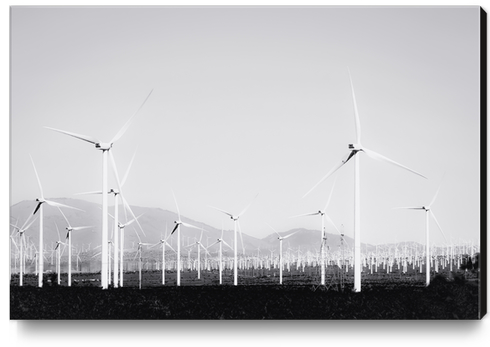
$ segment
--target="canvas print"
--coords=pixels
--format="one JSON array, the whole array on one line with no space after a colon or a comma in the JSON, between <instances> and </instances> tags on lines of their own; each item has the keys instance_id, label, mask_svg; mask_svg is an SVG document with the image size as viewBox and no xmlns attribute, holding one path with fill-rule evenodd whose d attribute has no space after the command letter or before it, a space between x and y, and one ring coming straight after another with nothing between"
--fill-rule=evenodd
<instances>
[{"instance_id":1,"label":"canvas print","mask_svg":"<svg viewBox=\"0 0 490 347\"><path fill-rule=\"evenodd\" d=\"M481 207L486 198L486 104L482 90L486 90L486 14L479 6L429 7L278 7L184 7L156 6L124 7L14 6L10 8L10 319L199 320L287 320L478 320L486 314L486 219Z\"/></svg>"}]
</instances>

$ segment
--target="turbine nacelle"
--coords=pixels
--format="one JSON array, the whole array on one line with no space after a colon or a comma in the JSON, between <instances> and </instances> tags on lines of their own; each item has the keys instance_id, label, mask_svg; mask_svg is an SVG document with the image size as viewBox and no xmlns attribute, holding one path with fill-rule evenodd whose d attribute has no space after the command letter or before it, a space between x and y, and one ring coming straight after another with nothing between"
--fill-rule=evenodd
<instances>
[{"instance_id":1,"label":"turbine nacelle","mask_svg":"<svg viewBox=\"0 0 490 347\"><path fill-rule=\"evenodd\" d=\"M112 147L113 143L97 143L96 142L95 147L98 149L103 151L110 150Z\"/></svg>"},{"instance_id":2,"label":"turbine nacelle","mask_svg":"<svg viewBox=\"0 0 490 347\"><path fill-rule=\"evenodd\" d=\"M355 144L350 144L348 145L349 149L356 151L362 151L362 149L363 149L361 144L359 143L353 143Z\"/></svg>"}]
</instances>

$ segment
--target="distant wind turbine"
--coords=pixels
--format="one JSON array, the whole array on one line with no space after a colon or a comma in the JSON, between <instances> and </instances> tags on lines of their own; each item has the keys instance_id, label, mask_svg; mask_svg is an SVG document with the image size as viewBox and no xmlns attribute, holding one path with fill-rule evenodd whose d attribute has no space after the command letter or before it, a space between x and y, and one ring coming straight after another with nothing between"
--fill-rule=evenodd
<instances>
[{"instance_id":1,"label":"distant wind turbine","mask_svg":"<svg viewBox=\"0 0 490 347\"><path fill-rule=\"evenodd\" d=\"M224 242L223 236L223 232L224 232L223 227L222 225L222 230L221 237L217 239L218 240L214 243L208 246L207 249L219 243L219 284L222 284L222 275L223 269L222 256L222 243L223 243L232 250L234 249L225 241Z\"/></svg>"},{"instance_id":2,"label":"distant wind turbine","mask_svg":"<svg viewBox=\"0 0 490 347\"><path fill-rule=\"evenodd\" d=\"M177 253L173 248L167 241L171 234L164 238L160 239L159 243L156 244L148 248L152 248L160 244L162 245L162 285L165 285L165 260L165 256L166 246L167 246L173 251L176 253Z\"/></svg>"},{"instance_id":3,"label":"distant wind turbine","mask_svg":"<svg viewBox=\"0 0 490 347\"><path fill-rule=\"evenodd\" d=\"M431 215L442 234L447 243L446 237L434 213L431 208L435 201L437 197L442 184L441 182L436 192L429 205L412 207L398 207L395 209L403 209L422 210L426 212L426 286L430 285L430 275L431 259L430 255L429 236L429 220Z\"/></svg>"},{"instance_id":4,"label":"distant wind turbine","mask_svg":"<svg viewBox=\"0 0 490 347\"><path fill-rule=\"evenodd\" d=\"M108 189L107 185L107 159L108 153L112 158L112 153L110 150L115 142L122 137L127 130L134 117L144 105L151 94L153 90L152 90L138 109L128 120L110 142L106 143L100 141L95 138L90 136L77 134L49 127L44 127L78 139L94 144L96 149L101 150L103 155L102 180L102 251L101 274L101 285L103 289L108 289L108 219L107 215L108 211L107 193Z\"/></svg>"},{"instance_id":5,"label":"distant wind turbine","mask_svg":"<svg viewBox=\"0 0 490 347\"><path fill-rule=\"evenodd\" d=\"M174 192L172 190L172 194L177 208L178 216L178 220L174 221L175 225L174 229L172 230L171 235L177 230L177 278L176 285L180 287L181 279L181 267L180 250L181 246L180 233L180 225L185 226L190 228L199 229L201 229L188 223L183 222L181 219L180 212Z\"/></svg>"},{"instance_id":6,"label":"distant wind turbine","mask_svg":"<svg viewBox=\"0 0 490 347\"><path fill-rule=\"evenodd\" d=\"M283 259L282 250L283 246L282 244L283 240L288 238L297 233L299 230L285 236L281 236L273 227L268 224L267 224L277 235L280 243L279 258L279 266L280 272L279 270L280 276L279 283L282 284L283 272Z\"/></svg>"},{"instance_id":7,"label":"distant wind turbine","mask_svg":"<svg viewBox=\"0 0 490 347\"><path fill-rule=\"evenodd\" d=\"M215 209L229 216L234 222L234 285L236 286L238 283L237 262L238 264L237 249L238 245L237 244L237 226L240 233L241 240L242 242L243 254L245 253L244 251L244 247L241 229L239 223L239 218L246 212L253 202L253 199L252 202L243 209L238 215L234 215L231 213L221 209L212 206L208 206ZM258 193L254 198L255 201L255 199L258 195Z\"/></svg>"},{"instance_id":8,"label":"distant wind turbine","mask_svg":"<svg viewBox=\"0 0 490 347\"><path fill-rule=\"evenodd\" d=\"M55 202L47 200L44 197L43 191L39 177L32 157L31 156L31 161L33 166L38 183L41 195L41 197L36 199L38 203L31 216L35 215L38 210L39 212L39 224L40 228L39 243L39 254L42 255L38 257L39 266L38 264L38 287L42 287L43 283L44 264L44 260L43 239L43 204L45 203L48 205L56 207L63 207L77 210L82 211L80 209L62 204Z\"/></svg>"},{"instance_id":9,"label":"distant wind turbine","mask_svg":"<svg viewBox=\"0 0 490 347\"><path fill-rule=\"evenodd\" d=\"M340 235L341 233L326 212L331 200L332 195L335 185L335 181L334 183L327 202L323 209L316 212L311 213L307 213L291 217L291 218L305 216L310 216L321 215L321 238L320 242L321 246L321 285L325 285L325 249L323 246L326 241L325 220L326 218L331 225L335 228Z\"/></svg>"},{"instance_id":10,"label":"distant wind turbine","mask_svg":"<svg viewBox=\"0 0 490 347\"><path fill-rule=\"evenodd\" d=\"M185 246L190 248L194 246L197 246L198 255L197 253L198 261L198 266L197 264L198 270L198 279L202 278L200 276L200 253L201 247L207 253L209 253L206 248L207 247L204 247L202 243L201 243L204 230L205 229L201 228L201 233L199 241L197 241L194 243L187 246Z\"/></svg>"},{"instance_id":11,"label":"distant wind turbine","mask_svg":"<svg viewBox=\"0 0 490 347\"><path fill-rule=\"evenodd\" d=\"M335 166L312 188L302 197L305 197L321 183L349 161L353 157L355 157L355 177L354 188L355 192L354 203L354 285L354 292L361 292L361 238L360 215L360 182L359 177L360 165L358 153L362 152L374 159L386 162L400 167L424 178L426 177L417 172L365 147L361 143L361 129L355 94L351 76L349 70L349 75L353 98L355 115L356 129L356 143L349 145L350 152L340 163Z\"/></svg>"},{"instance_id":12,"label":"distant wind turbine","mask_svg":"<svg viewBox=\"0 0 490 347\"><path fill-rule=\"evenodd\" d=\"M26 221L23 226L19 228L17 225L9 224L14 227L14 231L16 229L19 235L19 241L20 245L19 246L20 251L19 258L20 256L19 269L20 269L19 276L19 286L23 286L23 274L25 271L25 259L23 251L25 247L24 234L25 231L30 228L31 224L32 225L36 218L34 217L29 222L29 217Z\"/></svg>"},{"instance_id":13,"label":"distant wind turbine","mask_svg":"<svg viewBox=\"0 0 490 347\"><path fill-rule=\"evenodd\" d=\"M67 218L60 208L58 206L58 208L60 212L63 216L68 225L66 228L67 232L66 236L65 241L68 240L68 287L72 286L71 285L71 280L72 264L71 266L72 258L72 234L71 236L72 231L77 231L85 229L92 228L92 226L86 226L72 227L69 222Z\"/></svg>"}]
</instances>

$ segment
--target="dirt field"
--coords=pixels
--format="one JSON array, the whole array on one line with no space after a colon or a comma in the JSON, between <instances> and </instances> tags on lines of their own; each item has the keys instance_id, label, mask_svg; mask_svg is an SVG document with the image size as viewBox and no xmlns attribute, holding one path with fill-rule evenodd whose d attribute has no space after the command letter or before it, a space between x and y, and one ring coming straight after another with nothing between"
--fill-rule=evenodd
<instances>
[{"instance_id":1,"label":"dirt field","mask_svg":"<svg viewBox=\"0 0 490 347\"><path fill-rule=\"evenodd\" d=\"M479 319L479 291L478 280L475 273L462 274L440 273L434 277L430 286L426 288L423 283L425 275L415 273L364 273L361 293L352 293L352 273L340 275L336 268L328 269L326 286L321 286L317 267L304 270L284 273L283 285L279 285L278 273L274 270L250 270L239 272L239 286L233 286L233 274L228 270L223 276L224 285L218 285L218 271L202 271L202 279L197 279L197 271L183 271L181 279L181 287L176 287L176 272L166 272L166 286L161 285L161 271L142 272L142 289L138 290L138 271L124 274L124 288L100 289L100 274L74 274L72 287L66 287L66 274L62 274L62 284L58 286L49 280L57 275L46 275L43 288L37 288L37 276L28 274L24 279L24 287L18 287L18 276L12 276L10 291L10 319Z\"/></svg>"}]
</instances>

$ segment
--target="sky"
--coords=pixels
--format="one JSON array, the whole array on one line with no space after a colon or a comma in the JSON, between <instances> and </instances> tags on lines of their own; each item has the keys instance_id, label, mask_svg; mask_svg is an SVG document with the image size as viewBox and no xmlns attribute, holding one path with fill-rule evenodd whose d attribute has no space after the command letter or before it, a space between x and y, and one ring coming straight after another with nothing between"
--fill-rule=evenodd
<instances>
[{"instance_id":1,"label":"sky","mask_svg":"<svg viewBox=\"0 0 490 347\"><path fill-rule=\"evenodd\" d=\"M151 94L123 136L112 147L119 175L123 176L135 152L135 158L122 192L131 205L153 207L175 211L174 192L182 215L218 228L233 229L233 222L210 205L236 214L252 203L240 220L243 233L260 238L271 234L269 224L282 233L294 228L321 229L320 217L289 217L322 209L333 192L327 212L339 230L353 237L354 197L354 161L350 161L303 199L303 195L348 153L348 145L356 140L354 106L349 76L350 69L361 124L363 145L428 177L425 179L392 165L360 155L361 242L377 244L407 241L425 242L425 214L395 207L429 205L440 184L440 190L432 209L449 243L480 242L480 92L479 7L356 7L190 8L16 7L11 9L10 162L10 205L39 197L39 189L29 155L33 157L46 198L71 197L101 203L100 196L75 196L79 193L102 189L102 154L89 143L43 128L46 126L91 136L107 143ZM440 245L446 241L431 219L431 242ZM115 187L115 181L109 169L109 187ZM327 232L337 232L328 224Z\"/></svg>"}]
</instances>

